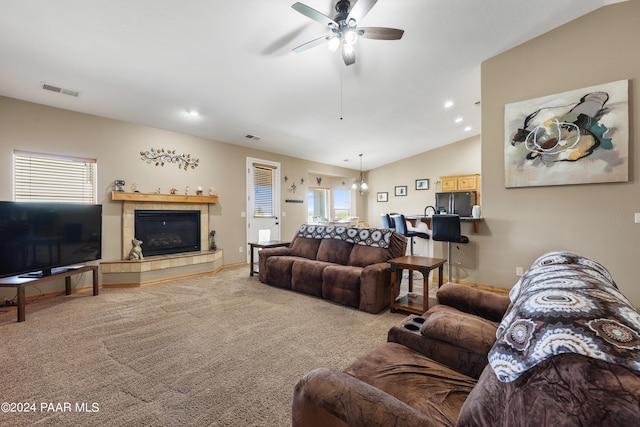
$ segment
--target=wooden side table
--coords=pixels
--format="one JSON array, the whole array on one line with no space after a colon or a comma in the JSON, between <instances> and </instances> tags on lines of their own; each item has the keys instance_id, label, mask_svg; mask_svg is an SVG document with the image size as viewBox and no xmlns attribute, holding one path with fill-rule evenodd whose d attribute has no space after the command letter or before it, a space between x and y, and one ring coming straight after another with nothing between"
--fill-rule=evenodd
<instances>
[{"instance_id":1,"label":"wooden side table","mask_svg":"<svg viewBox=\"0 0 640 427\"><path fill-rule=\"evenodd\" d=\"M393 312L400 310L416 314L423 314L428 308L428 277L431 270L438 268L439 275L438 282L438 287L441 287L443 283L443 267L447 260L420 256L404 256L389 260L391 273L391 283L390 310ZM401 281L402 277L401 270L408 269L410 277L415 269L423 275L423 295L415 295L411 293L412 289L409 289L410 293L403 296L399 296Z\"/></svg>"},{"instance_id":2,"label":"wooden side table","mask_svg":"<svg viewBox=\"0 0 640 427\"><path fill-rule=\"evenodd\" d=\"M268 241L255 242L249 243L250 247L250 261L249 265L250 269L250 276L254 276L254 273L258 273L258 271L254 269L255 262L254 253L254 249L256 248L260 249L265 248L269 248L289 246L290 242L287 241L272 240Z\"/></svg>"}]
</instances>

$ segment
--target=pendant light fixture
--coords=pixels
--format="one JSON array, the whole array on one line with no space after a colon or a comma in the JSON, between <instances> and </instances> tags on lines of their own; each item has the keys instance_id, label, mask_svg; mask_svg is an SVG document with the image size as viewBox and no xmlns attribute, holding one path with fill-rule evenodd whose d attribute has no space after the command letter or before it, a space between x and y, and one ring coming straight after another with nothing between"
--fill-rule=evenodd
<instances>
[{"instance_id":1,"label":"pendant light fixture","mask_svg":"<svg viewBox=\"0 0 640 427\"><path fill-rule=\"evenodd\" d=\"M368 187L365 181L364 182L362 167L362 158L363 154L359 154L360 160L360 171L359 178L355 181L354 182L352 186L352 189L357 190L359 190L359 194L363 196L364 192L368 189Z\"/></svg>"}]
</instances>

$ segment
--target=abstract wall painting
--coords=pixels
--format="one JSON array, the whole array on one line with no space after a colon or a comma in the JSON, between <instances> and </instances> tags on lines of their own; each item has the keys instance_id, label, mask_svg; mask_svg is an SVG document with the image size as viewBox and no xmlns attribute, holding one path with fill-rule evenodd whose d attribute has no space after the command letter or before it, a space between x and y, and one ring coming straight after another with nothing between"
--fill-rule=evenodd
<instances>
[{"instance_id":1,"label":"abstract wall painting","mask_svg":"<svg viewBox=\"0 0 640 427\"><path fill-rule=\"evenodd\" d=\"M628 79L619 81L505 105L505 187L544 186L628 181L629 159Z\"/></svg>"}]
</instances>

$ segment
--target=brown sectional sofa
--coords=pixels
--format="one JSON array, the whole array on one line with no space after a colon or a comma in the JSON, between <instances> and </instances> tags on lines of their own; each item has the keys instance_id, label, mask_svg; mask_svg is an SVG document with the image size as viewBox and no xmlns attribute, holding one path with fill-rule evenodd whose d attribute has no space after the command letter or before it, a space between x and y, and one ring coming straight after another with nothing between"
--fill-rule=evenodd
<instances>
[{"instance_id":1,"label":"brown sectional sofa","mask_svg":"<svg viewBox=\"0 0 640 427\"><path fill-rule=\"evenodd\" d=\"M429 343L421 346L406 339L409 335L395 335L398 342L387 342L357 360L344 371L322 368L309 372L295 385L292 409L293 426L530 426L636 426L640 417L640 314L618 290L608 271L595 261L567 252L553 252L540 257L511 291L509 307L499 323L481 316L491 312L499 313L505 303L498 298L476 298L485 308L477 307L471 299L457 307L441 307L445 300L454 305L464 291L459 288L441 288L448 296L443 298L423 316L411 316L402 323L421 325L411 319L424 318L422 325L427 325L432 317L451 317L450 336L445 337L446 331L429 335L419 331L410 332L410 336ZM478 378L470 374L481 367L465 368L464 348L468 346L471 353L483 352L489 328L495 328L494 342L484 356L486 364ZM429 357L421 352L430 346L437 347L454 343L457 350L449 348L442 351L427 350ZM444 321L431 322L436 329ZM440 363L431 357L444 356ZM473 326L474 320L487 326ZM474 330L467 334L464 324Z\"/></svg>"},{"instance_id":2,"label":"brown sectional sofa","mask_svg":"<svg viewBox=\"0 0 640 427\"><path fill-rule=\"evenodd\" d=\"M388 260L405 254L407 241L405 237L389 229L363 228L303 224L299 229L288 247L270 248L259 251L259 280L264 283L309 294L371 313L378 313L389 305L390 297L390 276Z\"/></svg>"}]
</instances>

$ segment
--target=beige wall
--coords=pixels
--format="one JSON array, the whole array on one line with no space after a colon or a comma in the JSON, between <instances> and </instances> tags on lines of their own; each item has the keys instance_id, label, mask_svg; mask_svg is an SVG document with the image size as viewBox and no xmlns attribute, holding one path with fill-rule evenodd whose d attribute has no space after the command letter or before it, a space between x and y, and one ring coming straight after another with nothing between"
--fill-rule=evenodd
<instances>
[{"instance_id":1,"label":"beige wall","mask_svg":"<svg viewBox=\"0 0 640 427\"><path fill-rule=\"evenodd\" d=\"M246 210L246 157L254 157L281 163L281 174L297 180L298 193L295 198L306 199L306 190L309 183L319 173L334 177L345 177L349 185L360 172L352 170L246 148L163 130L25 102L0 96L0 178L5 185L0 186L0 200L12 200L12 155L14 149L95 158L98 162L98 203L103 204L103 260L116 260L121 258L121 203L109 200L114 179L125 179L127 192L135 182L141 192L152 192L160 188L164 194L174 187L183 192L188 184L193 195L197 186L202 186L206 192L211 187L216 188L221 202L210 207L210 226L216 230L217 247L224 249L224 264L246 262L246 252L240 253L238 248L246 246L246 219L240 215ZM142 161L139 153L152 147L178 150L200 159L199 168L183 171L175 165L155 166ZM283 240L291 238L299 226L306 221L307 204L284 203L285 199L293 197L282 181L282 211L287 214L281 220ZM363 199L354 192L357 216L366 217L366 205ZM14 289L0 290L0 297L14 297ZM300 185L299 178L305 178L305 185ZM27 293L37 292L27 287Z\"/></svg>"},{"instance_id":2,"label":"beige wall","mask_svg":"<svg viewBox=\"0 0 640 427\"><path fill-rule=\"evenodd\" d=\"M480 248L477 283L511 288L516 278L514 272L516 266L527 266L545 251L572 250L602 262L610 270L622 291L636 306L640 306L640 289L638 285L636 263L639 259L640 224L634 224L634 212L640 212L640 185L636 173L640 162L636 145L640 120L638 108L640 67L637 43L640 38L640 1L631 1L605 7L487 61L482 64L482 175L484 230L476 239ZM504 184L504 140L503 120L504 104L615 81L629 78L630 138L630 177L627 183L593 184L505 189Z\"/></svg>"}]
</instances>

